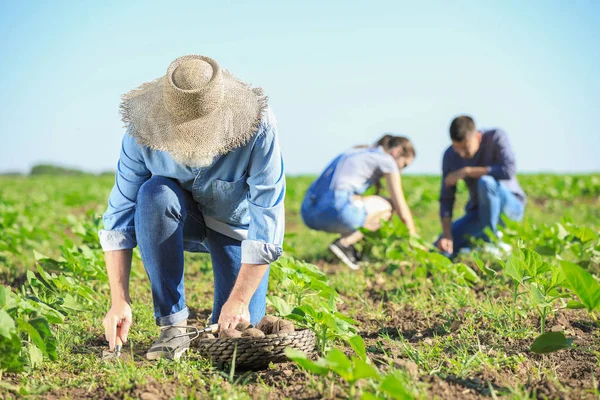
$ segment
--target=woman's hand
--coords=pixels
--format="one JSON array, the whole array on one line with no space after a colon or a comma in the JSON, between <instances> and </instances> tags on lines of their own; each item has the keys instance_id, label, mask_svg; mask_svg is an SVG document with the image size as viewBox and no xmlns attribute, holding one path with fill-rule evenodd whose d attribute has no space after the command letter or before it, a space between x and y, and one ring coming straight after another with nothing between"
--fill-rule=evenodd
<instances>
[{"instance_id":1,"label":"woman's hand","mask_svg":"<svg viewBox=\"0 0 600 400\"><path fill-rule=\"evenodd\" d=\"M228 299L222 307L218 322L220 330L231 328L235 328L236 325L241 322L250 322L249 303L269 267L269 264L247 264L243 263L241 267L234 286Z\"/></svg>"},{"instance_id":2,"label":"woman's hand","mask_svg":"<svg viewBox=\"0 0 600 400\"><path fill-rule=\"evenodd\" d=\"M122 343L126 343L129 330L132 324L132 312L130 304L128 302L122 301L123 302L113 303L110 309L103 320L103 324L105 331L105 336L109 343L110 350L113 350L117 341L117 336L121 341Z\"/></svg>"},{"instance_id":3,"label":"woman's hand","mask_svg":"<svg viewBox=\"0 0 600 400\"><path fill-rule=\"evenodd\" d=\"M250 316L248 304L242 301L230 298L227 301L222 307L218 322L220 331L231 328L235 328L238 323L242 322L249 323L250 321Z\"/></svg>"}]
</instances>

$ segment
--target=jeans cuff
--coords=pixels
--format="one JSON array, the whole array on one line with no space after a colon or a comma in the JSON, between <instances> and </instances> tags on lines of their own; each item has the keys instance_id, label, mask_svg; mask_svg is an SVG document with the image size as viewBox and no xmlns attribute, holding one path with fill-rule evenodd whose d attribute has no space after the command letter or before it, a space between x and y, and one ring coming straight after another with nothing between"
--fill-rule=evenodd
<instances>
[{"instance_id":1,"label":"jeans cuff","mask_svg":"<svg viewBox=\"0 0 600 400\"><path fill-rule=\"evenodd\" d=\"M162 326L175 325L180 323L185 320L189 318L189 309L186 307L180 311L170 315L162 317L156 317L156 323L158 326Z\"/></svg>"}]
</instances>

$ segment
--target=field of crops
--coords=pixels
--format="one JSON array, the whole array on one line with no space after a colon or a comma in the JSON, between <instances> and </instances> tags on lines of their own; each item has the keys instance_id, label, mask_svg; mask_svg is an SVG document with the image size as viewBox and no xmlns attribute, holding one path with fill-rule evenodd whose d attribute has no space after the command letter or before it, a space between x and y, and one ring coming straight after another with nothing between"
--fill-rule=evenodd
<instances>
[{"instance_id":1,"label":"field of crops","mask_svg":"<svg viewBox=\"0 0 600 400\"><path fill-rule=\"evenodd\" d=\"M113 178L109 176L49 177L0 177L0 399L40 394L44 398L204 398L237 399L328 398L401 399L419 398L468 399L490 398L523 399L539 398L592 399L600 397L600 181L600 175L571 176L525 175L519 178L529 197L525 220L520 224L508 223L502 239L513 246L513 254L501 260L483 251L464 255L453 263L429 250L440 228L437 216L439 177L407 176L402 180L420 237L410 237L396 219L379 232L369 235L362 249L370 261L357 273L335 262L326 249L335 236L306 229L299 216L300 201L312 178L288 178L285 257L271 267L269 313L283 316L315 331L318 338L315 358L290 351L291 361L256 373L214 368L194 351L179 362L148 362L142 356L158 334L153 317L149 284L138 253L134 253L131 288L135 321L121 361L102 362L103 338L102 319L109 306L108 284L97 234ZM186 293L194 325L203 326L212 304L212 269L207 256L188 254L186 258ZM465 187L459 187L460 207L466 199Z\"/></svg>"}]
</instances>

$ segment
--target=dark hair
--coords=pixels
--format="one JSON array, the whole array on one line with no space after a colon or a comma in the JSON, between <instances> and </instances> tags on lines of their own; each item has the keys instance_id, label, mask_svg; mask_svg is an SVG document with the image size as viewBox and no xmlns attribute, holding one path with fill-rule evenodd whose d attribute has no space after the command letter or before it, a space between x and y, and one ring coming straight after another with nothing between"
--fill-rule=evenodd
<instances>
[{"instance_id":1,"label":"dark hair","mask_svg":"<svg viewBox=\"0 0 600 400\"><path fill-rule=\"evenodd\" d=\"M401 136L395 136L390 134L386 134L378 140L375 144L377 146L382 146L386 151L395 148L399 146L402 148L402 152L401 156L416 158L416 153L413 145L409 139L405 137Z\"/></svg>"},{"instance_id":2,"label":"dark hair","mask_svg":"<svg viewBox=\"0 0 600 400\"><path fill-rule=\"evenodd\" d=\"M455 118L452 122L449 129L452 141L461 142L466 138L467 134L474 131L476 127L474 120L469 116L463 115Z\"/></svg>"}]
</instances>

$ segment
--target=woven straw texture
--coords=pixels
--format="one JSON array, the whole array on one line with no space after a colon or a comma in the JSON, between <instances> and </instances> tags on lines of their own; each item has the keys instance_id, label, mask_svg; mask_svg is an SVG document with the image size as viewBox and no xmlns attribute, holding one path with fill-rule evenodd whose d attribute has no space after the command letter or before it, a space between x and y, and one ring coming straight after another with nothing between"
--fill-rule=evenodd
<instances>
[{"instance_id":1,"label":"woven straw texture","mask_svg":"<svg viewBox=\"0 0 600 400\"><path fill-rule=\"evenodd\" d=\"M176 59L169 67L165 76L143 84L138 88L122 96L121 110L122 118L126 125L132 124L134 128L132 134L140 144L155 150L167 152L173 159L182 164L194 167L210 166L215 157L229 152L247 143L258 130L262 114L267 106L267 98L260 88L252 88L229 73L221 69L217 62L210 58L197 55L188 55Z\"/></svg>"},{"instance_id":2,"label":"woven straw texture","mask_svg":"<svg viewBox=\"0 0 600 400\"><path fill-rule=\"evenodd\" d=\"M289 361L284 353L285 347L291 347L310 354L314 351L316 343L316 338L314 333L310 330L306 329L289 333L271 334L261 338L244 337L238 338L200 339L191 343L191 347L196 348L199 353L210 359L217 365L231 364L233 359L233 353L237 344L237 350L235 364L236 368L245 369L262 369L267 367L271 361L274 363Z\"/></svg>"}]
</instances>

